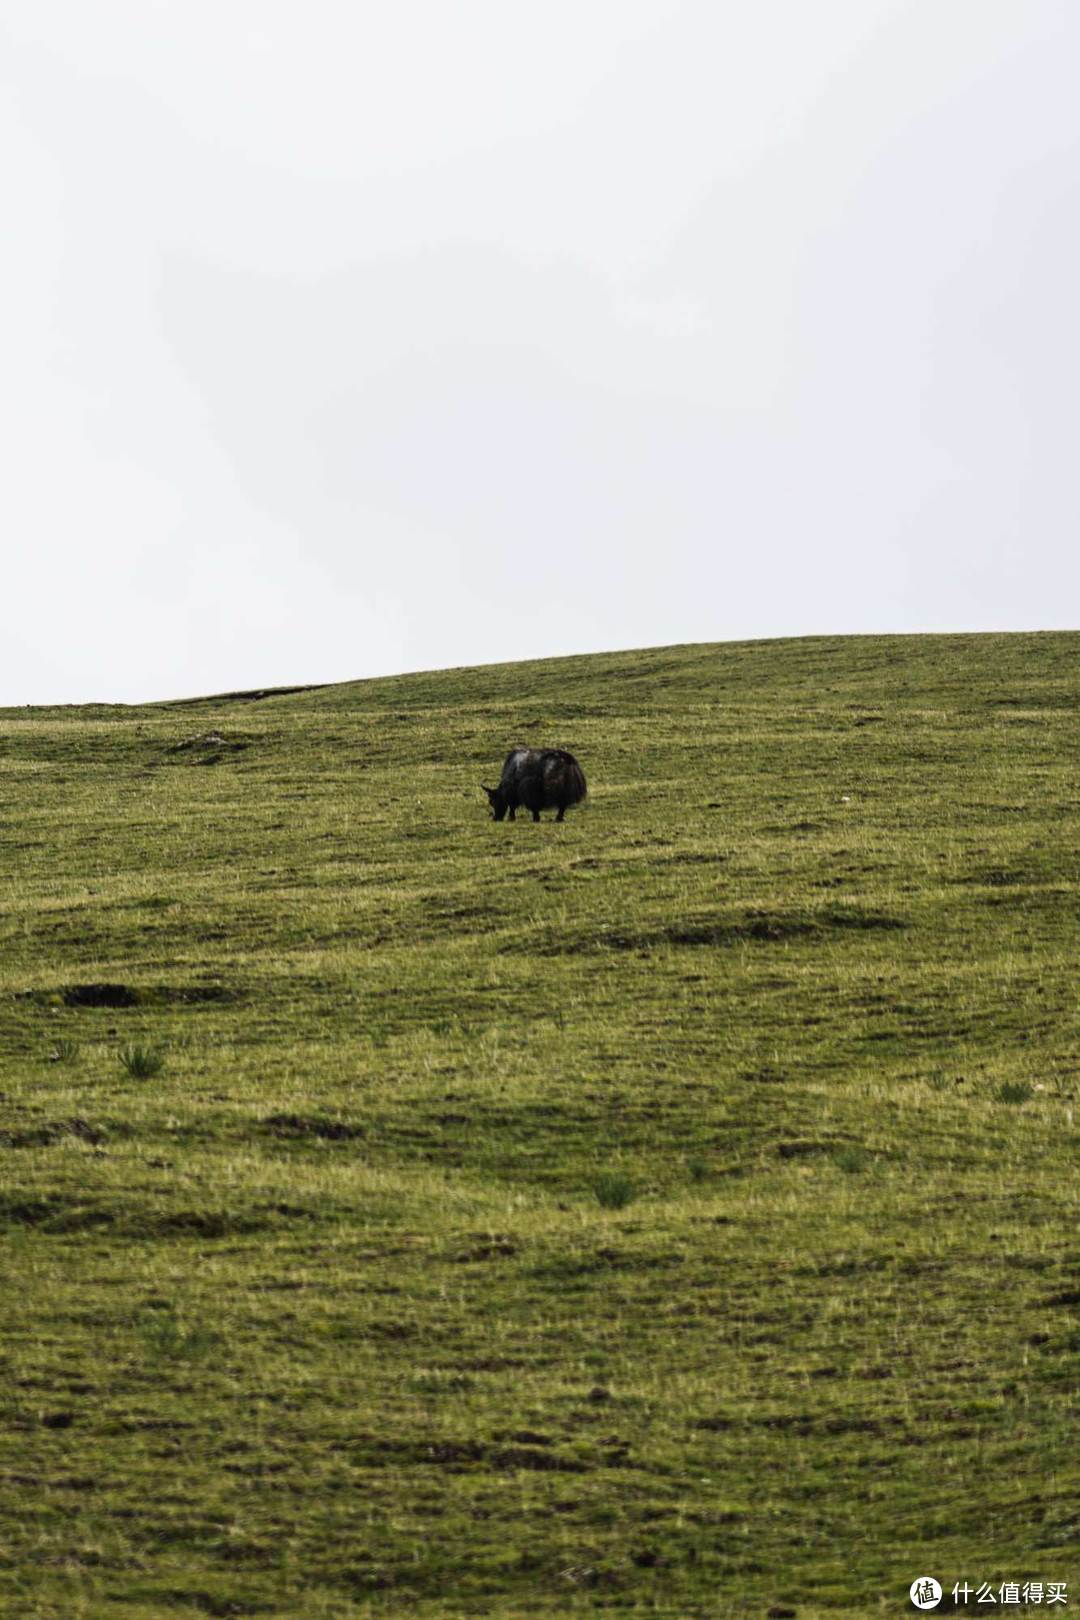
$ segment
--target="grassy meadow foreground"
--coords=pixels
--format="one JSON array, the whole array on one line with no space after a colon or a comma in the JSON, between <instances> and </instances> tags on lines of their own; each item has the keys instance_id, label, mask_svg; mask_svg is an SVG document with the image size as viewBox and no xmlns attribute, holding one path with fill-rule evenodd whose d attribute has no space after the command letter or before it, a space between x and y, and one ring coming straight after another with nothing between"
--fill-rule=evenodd
<instances>
[{"instance_id":1,"label":"grassy meadow foreground","mask_svg":"<svg viewBox=\"0 0 1080 1620\"><path fill-rule=\"evenodd\" d=\"M1080 635L821 639L670 648L148 707L0 710L0 1613L23 1617L426 1616L904 1614L910 1581L1068 1581L1078 1604L1076 1394L1080 1354L1076 1096L1080 1087ZM569 747L585 766L591 796L564 824L493 824L480 791L516 740Z\"/></svg>"}]
</instances>

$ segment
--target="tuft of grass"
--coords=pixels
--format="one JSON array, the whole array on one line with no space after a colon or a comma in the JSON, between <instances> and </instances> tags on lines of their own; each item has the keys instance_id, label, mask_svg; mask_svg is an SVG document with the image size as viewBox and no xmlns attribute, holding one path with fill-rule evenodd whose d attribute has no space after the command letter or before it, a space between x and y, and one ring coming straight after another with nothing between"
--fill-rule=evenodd
<instances>
[{"instance_id":1,"label":"tuft of grass","mask_svg":"<svg viewBox=\"0 0 1080 1620\"><path fill-rule=\"evenodd\" d=\"M637 1187L632 1177L623 1171L602 1171L593 1178L592 1189L600 1206L609 1209L620 1209L629 1205L637 1195Z\"/></svg>"},{"instance_id":2,"label":"tuft of grass","mask_svg":"<svg viewBox=\"0 0 1080 1620\"><path fill-rule=\"evenodd\" d=\"M155 1077L163 1071L165 1059L163 1050L159 1047L137 1043L128 1043L120 1049L120 1060L123 1068L132 1078L147 1079Z\"/></svg>"},{"instance_id":3,"label":"tuft of grass","mask_svg":"<svg viewBox=\"0 0 1080 1620\"><path fill-rule=\"evenodd\" d=\"M196 1361L204 1359L223 1342L221 1335L201 1324L188 1326L175 1309L150 1313L142 1324L141 1335L146 1350L150 1359L164 1361Z\"/></svg>"},{"instance_id":4,"label":"tuft of grass","mask_svg":"<svg viewBox=\"0 0 1080 1620\"><path fill-rule=\"evenodd\" d=\"M78 1059L81 1049L79 1043L69 1038L60 1038L54 1044L51 1056L52 1061L64 1063L73 1063Z\"/></svg>"},{"instance_id":5,"label":"tuft of grass","mask_svg":"<svg viewBox=\"0 0 1080 1620\"><path fill-rule=\"evenodd\" d=\"M855 1174L863 1172L867 1167L870 1161L870 1156L865 1149L857 1146L850 1146L839 1150L833 1156L833 1160L837 1167L849 1174Z\"/></svg>"},{"instance_id":6,"label":"tuft of grass","mask_svg":"<svg viewBox=\"0 0 1080 1620\"><path fill-rule=\"evenodd\" d=\"M1030 1100L1034 1095L1034 1089L1032 1085L1022 1081L1018 1082L1006 1081L996 1086L991 1094L995 1101L1014 1106L1021 1105Z\"/></svg>"}]
</instances>

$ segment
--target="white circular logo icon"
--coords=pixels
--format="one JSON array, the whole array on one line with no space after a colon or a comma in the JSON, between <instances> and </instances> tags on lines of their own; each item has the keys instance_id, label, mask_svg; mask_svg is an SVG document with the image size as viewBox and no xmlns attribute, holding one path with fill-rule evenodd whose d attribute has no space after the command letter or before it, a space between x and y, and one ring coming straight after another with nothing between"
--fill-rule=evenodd
<instances>
[{"instance_id":1,"label":"white circular logo icon","mask_svg":"<svg viewBox=\"0 0 1080 1620\"><path fill-rule=\"evenodd\" d=\"M916 1609L923 1610L931 1610L937 1607L942 1597L942 1589L940 1585L934 1578L926 1576L919 1578L911 1584L909 1591L911 1602Z\"/></svg>"}]
</instances>

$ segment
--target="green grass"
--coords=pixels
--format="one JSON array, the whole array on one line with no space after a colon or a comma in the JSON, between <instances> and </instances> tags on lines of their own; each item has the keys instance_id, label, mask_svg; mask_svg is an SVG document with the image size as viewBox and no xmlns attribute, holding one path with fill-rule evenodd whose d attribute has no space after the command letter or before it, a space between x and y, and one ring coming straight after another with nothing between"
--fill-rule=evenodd
<instances>
[{"instance_id":1,"label":"green grass","mask_svg":"<svg viewBox=\"0 0 1080 1620\"><path fill-rule=\"evenodd\" d=\"M807 1617L906 1613L911 1580L1077 1579L1080 1244L1077 1238L1080 904L1078 635L821 639L663 649L149 707L0 711L0 1611L21 1617L364 1616L760 1615L785 1604ZM586 768L591 797L562 824L493 824L479 789L517 739L571 747ZM160 1073L133 1078L123 1053L168 1051Z\"/></svg>"},{"instance_id":2,"label":"green grass","mask_svg":"<svg viewBox=\"0 0 1080 1620\"><path fill-rule=\"evenodd\" d=\"M130 1077L137 1079L148 1079L156 1077L162 1072L164 1065L164 1055L161 1050L152 1046L138 1043L132 1043L122 1047L119 1053L122 1067Z\"/></svg>"},{"instance_id":3,"label":"green grass","mask_svg":"<svg viewBox=\"0 0 1080 1620\"><path fill-rule=\"evenodd\" d=\"M596 1175L593 1181L593 1190L599 1204L605 1209L622 1209L632 1202L637 1193L633 1178L620 1171L605 1170Z\"/></svg>"}]
</instances>

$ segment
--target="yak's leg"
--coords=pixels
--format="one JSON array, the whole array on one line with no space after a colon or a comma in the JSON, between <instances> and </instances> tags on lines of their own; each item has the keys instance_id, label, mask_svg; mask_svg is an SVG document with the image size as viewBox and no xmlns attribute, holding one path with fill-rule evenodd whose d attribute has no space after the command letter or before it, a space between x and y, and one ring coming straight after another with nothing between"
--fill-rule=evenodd
<instances>
[{"instance_id":1,"label":"yak's leg","mask_svg":"<svg viewBox=\"0 0 1080 1620\"><path fill-rule=\"evenodd\" d=\"M565 806L560 806L556 818L555 818L557 822L562 822L564 819Z\"/></svg>"},{"instance_id":2,"label":"yak's leg","mask_svg":"<svg viewBox=\"0 0 1080 1620\"><path fill-rule=\"evenodd\" d=\"M510 805L508 812L508 818L511 822L515 820L516 810L516 806Z\"/></svg>"},{"instance_id":3,"label":"yak's leg","mask_svg":"<svg viewBox=\"0 0 1080 1620\"><path fill-rule=\"evenodd\" d=\"M532 818L535 823L540 822L541 818L540 812L537 808L532 811Z\"/></svg>"}]
</instances>

